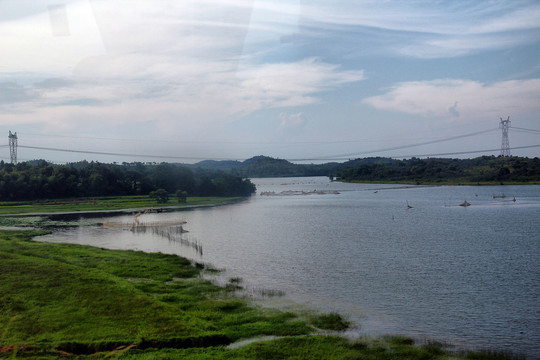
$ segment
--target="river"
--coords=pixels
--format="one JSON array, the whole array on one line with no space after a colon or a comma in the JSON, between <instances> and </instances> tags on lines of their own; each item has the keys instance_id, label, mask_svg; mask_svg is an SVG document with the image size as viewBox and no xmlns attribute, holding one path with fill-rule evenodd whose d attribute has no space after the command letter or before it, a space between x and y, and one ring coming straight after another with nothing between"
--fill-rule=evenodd
<instances>
[{"instance_id":1,"label":"river","mask_svg":"<svg viewBox=\"0 0 540 360\"><path fill-rule=\"evenodd\" d=\"M241 278L247 292L285 294L267 301L275 306L286 306L291 302L327 311L338 311L356 323L350 333L378 335L389 333L406 335L425 340L447 342L464 348L500 350L526 354L530 358L538 358L540 351L540 186L445 186L435 187L339 183L317 176L313 178L277 178L252 180L257 186L257 194L245 201L231 205L182 211L144 214L138 218L142 223L187 221L183 228L190 232L181 235L159 232L133 232L128 230L134 219L133 215L113 215L94 220L119 226L85 227L59 230L41 239L47 241L77 243L115 249L133 249L177 254L225 270L223 278ZM458 206L466 200L471 206Z\"/></svg>"}]
</instances>

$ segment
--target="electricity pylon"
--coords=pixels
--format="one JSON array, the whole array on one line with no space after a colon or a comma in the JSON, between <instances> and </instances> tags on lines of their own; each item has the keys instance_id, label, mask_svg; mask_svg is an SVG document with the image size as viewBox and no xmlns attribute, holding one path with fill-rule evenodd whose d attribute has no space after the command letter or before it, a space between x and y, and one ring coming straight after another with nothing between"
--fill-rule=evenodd
<instances>
[{"instance_id":1,"label":"electricity pylon","mask_svg":"<svg viewBox=\"0 0 540 360\"><path fill-rule=\"evenodd\" d=\"M17 163L17 134L10 131L9 132L9 137L8 135L9 140L9 144L11 161L12 165Z\"/></svg>"},{"instance_id":2,"label":"electricity pylon","mask_svg":"<svg viewBox=\"0 0 540 360\"><path fill-rule=\"evenodd\" d=\"M501 156L510 156L510 150L508 134L508 130L511 124L509 117L505 120L504 121L501 117L499 127L502 131L501 153Z\"/></svg>"}]
</instances>

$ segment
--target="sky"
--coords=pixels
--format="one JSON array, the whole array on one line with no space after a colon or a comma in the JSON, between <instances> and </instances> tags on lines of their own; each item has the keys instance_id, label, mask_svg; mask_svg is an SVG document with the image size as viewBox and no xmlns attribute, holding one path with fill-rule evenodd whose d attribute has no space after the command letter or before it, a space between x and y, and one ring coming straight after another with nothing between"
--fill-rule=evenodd
<instances>
[{"instance_id":1,"label":"sky","mask_svg":"<svg viewBox=\"0 0 540 360\"><path fill-rule=\"evenodd\" d=\"M90 160L105 162L170 162L193 163L203 160L244 160L259 154L301 163L317 163L375 156L402 158L414 156L467 158L501 154L502 134L499 121L510 118L508 137L512 155L535 157L540 156L540 0L479 1L277 0L0 0L0 132L5 134L4 143L0 143L0 159L10 161L8 131L17 132L17 161L43 159L57 163Z\"/></svg>"}]
</instances>

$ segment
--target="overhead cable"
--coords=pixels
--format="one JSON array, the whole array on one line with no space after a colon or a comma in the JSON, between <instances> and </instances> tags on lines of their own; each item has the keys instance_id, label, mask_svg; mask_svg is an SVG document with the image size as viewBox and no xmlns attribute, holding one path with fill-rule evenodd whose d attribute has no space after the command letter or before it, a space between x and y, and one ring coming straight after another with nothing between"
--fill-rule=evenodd
<instances>
[{"instance_id":1,"label":"overhead cable","mask_svg":"<svg viewBox=\"0 0 540 360\"><path fill-rule=\"evenodd\" d=\"M467 151L456 152L440 153L426 154L406 155L402 155L396 156L398 155L388 156L391 158L401 158L424 157L444 156L457 155L461 155L468 154L481 153L500 152L500 147L495 149L490 149ZM302 161L328 161L328 158L304 158L300 159L286 159L291 162L295 161L297 162ZM528 148L540 147L540 144L536 145L530 145L526 146L512 147L511 150L525 149ZM331 160L338 161L344 161L351 160L351 158L334 158Z\"/></svg>"},{"instance_id":2,"label":"overhead cable","mask_svg":"<svg viewBox=\"0 0 540 360\"><path fill-rule=\"evenodd\" d=\"M346 157L350 158L351 157L383 152L395 150L399 150L413 147L426 145L449 141L478 135L499 130L498 127L497 129L493 129L470 133L468 134L459 135L441 139L418 143L387 148L362 152L349 153L345 154L332 155L326 156L319 160L338 160L341 158ZM297 161L307 161L312 159L298 159Z\"/></svg>"},{"instance_id":3,"label":"overhead cable","mask_svg":"<svg viewBox=\"0 0 540 360\"><path fill-rule=\"evenodd\" d=\"M165 159L188 160L207 160L207 157L198 157L176 156L157 155L139 154L116 153L112 152L103 152L83 150L64 149L58 148L43 147L23 145L18 145L19 148L27 148L32 149L53 151L66 152L101 155L116 156L138 157L149 158ZM231 160L233 159L217 158L214 160Z\"/></svg>"}]
</instances>

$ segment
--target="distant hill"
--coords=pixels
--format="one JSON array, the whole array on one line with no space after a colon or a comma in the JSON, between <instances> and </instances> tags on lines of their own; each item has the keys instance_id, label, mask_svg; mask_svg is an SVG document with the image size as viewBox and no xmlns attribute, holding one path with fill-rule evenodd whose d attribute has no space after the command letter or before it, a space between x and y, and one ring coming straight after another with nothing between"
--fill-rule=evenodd
<instances>
[{"instance_id":1,"label":"distant hill","mask_svg":"<svg viewBox=\"0 0 540 360\"><path fill-rule=\"evenodd\" d=\"M243 163L239 161L221 161L209 160L205 160L195 164L195 166L203 169L218 170L225 171L229 171L243 167Z\"/></svg>"},{"instance_id":2,"label":"distant hill","mask_svg":"<svg viewBox=\"0 0 540 360\"><path fill-rule=\"evenodd\" d=\"M193 167L210 170L218 170L227 171L235 175L246 177L279 177L312 176L329 176L338 171L356 166L371 164L388 163L396 161L390 158L384 158L376 157L350 160L344 163L331 162L323 164L295 164L286 160L260 155L246 160L242 162L236 161L214 161L210 160L202 161L193 165Z\"/></svg>"}]
</instances>

